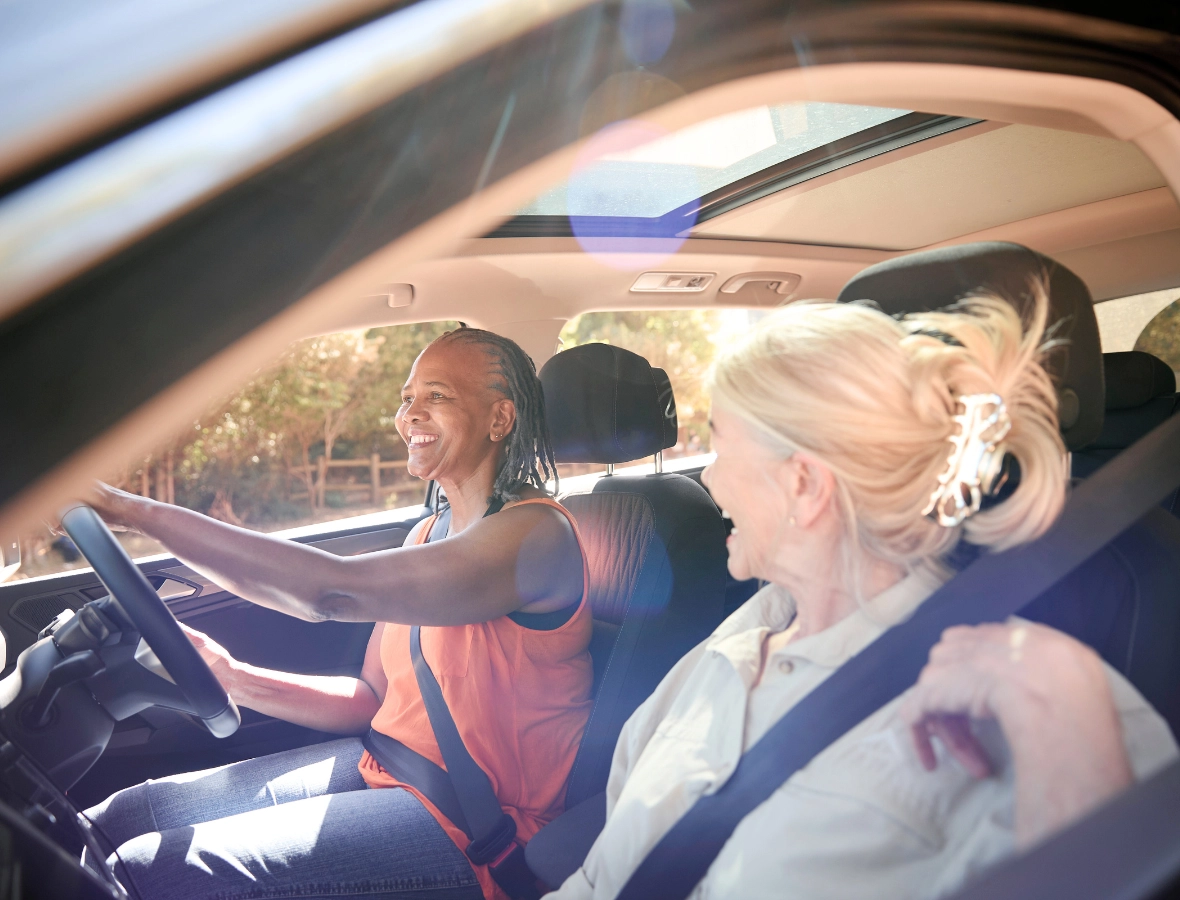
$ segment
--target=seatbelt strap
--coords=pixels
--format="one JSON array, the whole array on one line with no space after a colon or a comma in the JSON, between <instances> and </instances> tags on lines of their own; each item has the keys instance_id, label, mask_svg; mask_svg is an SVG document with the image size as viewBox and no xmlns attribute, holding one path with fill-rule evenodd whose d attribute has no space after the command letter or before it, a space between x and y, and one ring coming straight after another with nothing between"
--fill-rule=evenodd
<instances>
[{"instance_id":1,"label":"seatbelt strap","mask_svg":"<svg viewBox=\"0 0 1180 900\"><path fill-rule=\"evenodd\" d=\"M410 634L410 652L415 674L427 711L430 723L465 818L470 827L472 842L465 852L476 865L489 864L515 838L516 822L502 810L487 774L478 765L467 750L447 705L438 682L422 654L420 632L420 626L412 626Z\"/></svg>"},{"instance_id":2,"label":"seatbelt strap","mask_svg":"<svg viewBox=\"0 0 1180 900\"><path fill-rule=\"evenodd\" d=\"M371 728L362 739L362 744L383 769L403 783L410 785L419 790L444 815L470 838L472 834L453 784L446 770L392 737Z\"/></svg>"},{"instance_id":3,"label":"seatbelt strap","mask_svg":"<svg viewBox=\"0 0 1180 900\"><path fill-rule=\"evenodd\" d=\"M535 877L525 863L522 844L515 842L516 823L501 807L487 775L469 753L458 730L437 680L421 652L421 626L412 626L410 634L410 653L415 675L433 731L446 767L446 772L467 828L448 815L472 839L465 852L473 864L488 866L494 880L511 898L523 900L539 897ZM445 539L450 528L450 506L440 512L431 527L427 542ZM490 503L484 518L503 509L504 501L498 498ZM448 798L447 792L441 790L441 797Z\"/></svg>"},{"instance_id":4,"label":"seatbelt strap","mask_svg":"<svg viewBox=\"0 0 1180 900\"><path fill-rule=\"evenodd\" d=\"M1061 516L1041 538L1022 547L979 558L927 599L907 621L892 628L851 659L802 699L743 756L730 779L713 794L702 796L650 851L617 896L617 900L684 900L696 887L743 818L770 797L789 778L840 737L912 686L945 628L1004 621L1054 585L1140 519L1180 482L1180 416L1172 417L1109 462L1074 490Z\"/></svg>"}]
</instances>

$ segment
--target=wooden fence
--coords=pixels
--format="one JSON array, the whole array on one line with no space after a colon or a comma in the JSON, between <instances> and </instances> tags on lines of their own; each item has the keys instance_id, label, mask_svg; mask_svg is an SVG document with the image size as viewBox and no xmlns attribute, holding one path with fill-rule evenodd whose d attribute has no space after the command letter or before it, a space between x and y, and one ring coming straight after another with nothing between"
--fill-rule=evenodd
<instances>
[{"instance_id":1,"label":"wooden fence","mask_svg":"<svg viewBox=\"0 0 1180 900\"><path fill-rule=\"evenodd\" d=\"M378 454L372 454L368 459L350 460L335 459L329 460L321 456L312 466L293 466L288 470L291 475L300 479L301 486L306 485L309 474L316 496L316 506L324 507L326 491L336 491L348 494L368 493L372 505L380 505L386 496L412 487L416 481L408 477L396 478L388 482L382 478L382 473L388 471L405 471L407 460L382 461ZM331 482L328 477L332 470L368 470L368 480L359 480L354 477L342 482ZM291 492L291 499L307 499L307 493L305 489Z\"/></svg>"}]
</instances>

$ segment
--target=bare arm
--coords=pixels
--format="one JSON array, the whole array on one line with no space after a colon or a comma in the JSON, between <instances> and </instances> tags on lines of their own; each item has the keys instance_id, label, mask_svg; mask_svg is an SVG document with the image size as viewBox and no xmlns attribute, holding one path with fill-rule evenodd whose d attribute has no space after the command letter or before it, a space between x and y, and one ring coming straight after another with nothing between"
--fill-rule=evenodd
<instances>
[{"instance_id":1,"label":"bare arm","mask_svg":"<svg viewBox=\"0 0 1180 900\"><path fill-rule=\"evenodd\" d=\"M367 647L360 677L300 675L264 669L237 661L219 644L207 636L186 626L182 626L222 684L238 704L286 721L328 732L352 735L364 733L383 701L387 685L380 659L380 642L384 626L378 623L374 628Z\"/></svg>"},{"instance_id":2,"label":"bare arm","mask_svg":"<svg viewBox=\"0 0 1180 900\"><path fill-rule=\"evenodd\" d=\"M582 591L582 560L573 531L560 512L544 505L517 506L482 520L446 541L342 558L313 547L236 527L183 508L103 487L91 503L106 520L130 526L159 541L180 560L232 593L260 605L310 621L334 620L429 625L455 625L487 621L514 611L550 612L578 601Z\"/></svg>"}]
</instances>

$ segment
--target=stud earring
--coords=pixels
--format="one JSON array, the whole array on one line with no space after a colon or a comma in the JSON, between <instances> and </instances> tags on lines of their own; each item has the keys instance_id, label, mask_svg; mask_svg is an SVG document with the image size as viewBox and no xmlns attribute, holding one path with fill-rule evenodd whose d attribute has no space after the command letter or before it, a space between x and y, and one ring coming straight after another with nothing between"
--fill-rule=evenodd
<instances>
[{"instance_id":1,"label":"stud earring","mask_svg":"<svg viewBox=\"0 0 1180 900\"><path fill-rule=\"evenodd\" d=\"M493 436L497 439L503 438L502 437L504 436L500 433L498 433Z\"/></svg>"}]
</instances>

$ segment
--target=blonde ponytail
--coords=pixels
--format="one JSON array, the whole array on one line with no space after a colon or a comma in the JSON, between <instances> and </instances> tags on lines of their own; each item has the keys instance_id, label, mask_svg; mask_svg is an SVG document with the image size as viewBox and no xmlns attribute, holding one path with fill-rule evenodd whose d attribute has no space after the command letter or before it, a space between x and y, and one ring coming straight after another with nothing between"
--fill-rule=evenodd
<instances>
[{"instance_id":1,"label":"blonde ponytail","mask_svg":"<svg viewBox=\"0 0 1180 900\"><path fill-rule=\"evenodd\" d=\"M989 550L1003 550L1039 536L1060 513L1066 492L1065 449L1058 430L1055 389L1041 361L1053 345L1046 341L1048 300L1043 281L1030 285L1031 307L1025 322L1009 300L981 292L944 311L893 318L868 305L800 302L781 308L720 354L710 378L715 399L744 418L769 446L785 456L803 449L826 464L836 477L838 502L852 541L879 558L911 568L936 563L963 538ZM1003 400L1012 424L1003 446L1020 463L1021 481L1008 499L949 528L923 513L947 465L961 395L998 394Z\"/></svg>"}]
</instances>

